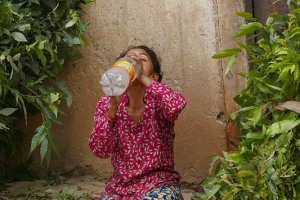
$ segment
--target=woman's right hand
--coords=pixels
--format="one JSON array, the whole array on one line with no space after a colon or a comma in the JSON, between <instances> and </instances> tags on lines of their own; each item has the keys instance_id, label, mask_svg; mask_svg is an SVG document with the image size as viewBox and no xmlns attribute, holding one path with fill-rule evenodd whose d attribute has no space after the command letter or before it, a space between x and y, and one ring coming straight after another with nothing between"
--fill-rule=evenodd
<instances>
[{"instance_id":1,"label":"woman's right hand","mask_svg":"<svg viewBox=\"0 0 300 200\"><path fill-rule=\"evenodd\" d=\"M113 122L116 120L118 107L119 107L121 100L123 96L124 95L119 95L121 96L110 96L110 105L108 111L108 113L107 113L109 117L109 124L112 128L113 125Z\"/></svg>"},{"instance_id":2,"label":"woman's right hand","mask_svg":"<svg viewBox=\"0 0 300 200\"><path fill-rule=\"evenodd\" d=\"M136 55L131 55L130 57L136 61L138 65L138 72L136 78L138 80L146 86L148 86L152 80L151 78L147 76L143 67L143 64L140 58Z\"/></svg>"},{"instance_id":3,"label":"woman's right hand","mask_svg":"<svg viewBox=\"0 0 300 200\"><path fill-rule=\"evenodd\" d=\"M145 76L145 72L143 66L143 64L140 58L135 54L128 56L133 59L137 62L137 70L138 72L136 78L138 80L143 76Z\"/></svg>"}]
</instances>

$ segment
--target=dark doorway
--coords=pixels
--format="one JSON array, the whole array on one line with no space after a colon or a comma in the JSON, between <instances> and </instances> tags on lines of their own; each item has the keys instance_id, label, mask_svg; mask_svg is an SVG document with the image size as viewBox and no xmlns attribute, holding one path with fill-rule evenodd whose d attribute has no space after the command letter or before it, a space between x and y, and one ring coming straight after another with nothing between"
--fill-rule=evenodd
<instances>
[{"instance_id":1,"label":"dark doorway","mask_svg":"<svg viewBox=\"0 0 300 200\"><path fill-rule=\"evenodd\" d=\"M287 0L245 0L246 6L246 11L249 12L253 13L253 16L258 19L256 20L264 25L267 19L267 17L270 13L275 12L282 14L287 14L288 10L287 4Z\"/></svg>"}]
</instances>

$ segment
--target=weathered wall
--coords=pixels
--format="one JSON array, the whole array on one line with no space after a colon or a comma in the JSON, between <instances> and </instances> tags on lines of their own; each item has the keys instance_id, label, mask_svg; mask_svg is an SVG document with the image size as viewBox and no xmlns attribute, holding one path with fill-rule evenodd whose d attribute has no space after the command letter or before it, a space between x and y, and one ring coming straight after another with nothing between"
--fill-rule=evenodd
<instances>
[{"instance_id":1,"label":"weathered wall","mask_svg":"<svg viewBox=\"0 0 300 200\"><path fill-rule=\"evenodd\" d=\"M234 36L237 32L237 30L244 22L242 19L237 17L236 12L244 10L248 0L243 1L243 0L236 1L232 0L217 0L218 18L218 29L219 49L222 50L228 48L235 48L238 41L239 42L245 42L243 38L234 38ZM238 108L236 103L233 101L233 97L235 97L240 89L244 87L244 81L242 77L237 74L247 71L247 57L245 53L242 53L237 59L235 66L231 70L226 76L220 76L223 80L224 102L225 107L224 111L227 116ZM237 129L235 124L228 124L225 130L225 134L227 135L227 150L235 150L237 146L238 140ZM220 60L218 64L225 72L229 58Z\"/></svg>"},{"instance_id":2,"label":"weathered wall","mask_svg":"<svg viewBox=\"0 0 300 200\"><path fill-rule=\"evenodd\" d=\"M243 10L243 1L220 1L203 0L199 1L187 0L166 0L162 1L154 0L134 1L113 0L115 1L97 0L96 2L86 6L85 10L87 14L85 18L91 22L88 28L87 38L90 42L89 46L81 49L85 58L69 64L66 68L64 78L67 82L74 95L74 101L72 107L67 110L67 114L63 119L63 126L55 126L53 130L58 139L61 150L61 157L58 159L54 157L52 167L67 171L77 165L90 166L98 172L100 176L107 177L111 175L110 160L104 160L94 157L86 144L93 127L93 116L96 103L102 94L98 81L104 70L111 66L118 54L129 45L145 44L153 48L163 60L162 65L165 76L163 82L184 94L187 100L187 106L177 121L176 126L175 156L176 168L182 175L182 181L189 182L199 182L208 175L208 170L212 155L220 154L222 150L226 150L226 136L224 118L222 113L226 113L225 102L237 90L236 83L233 88L224 87L224 83L232 81L237 82L234 78L223 80L222 71L223 64L219 61L214 60L210 57L221 48L232 45L224 42L227 36L232 41L232 36L238 26L242 22L238 21L234 14L238 10ZM230 94L224 92L224 88L231 90Z\"/></svg>"}]
</instances>

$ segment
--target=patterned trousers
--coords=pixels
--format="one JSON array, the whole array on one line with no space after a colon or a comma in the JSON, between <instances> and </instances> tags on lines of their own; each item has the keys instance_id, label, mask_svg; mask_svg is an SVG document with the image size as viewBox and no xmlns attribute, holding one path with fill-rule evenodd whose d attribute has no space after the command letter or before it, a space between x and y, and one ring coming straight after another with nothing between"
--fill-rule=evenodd
<instances>
[{"instance_id":1,"label":"patterned trousers","mask_svg":"<svg viewBox=\"0 0 300 200\"><path fill-rule=\"evenodd\" d=\"M156 188L152 190L145 195L143 196L141 200L184 200L181 193L179 186L175 186L165 185L159 188ZM106 195L102 197L101 200L114 200L113 198L108 196L109 195Z\"/></svg>"}]
</instances>

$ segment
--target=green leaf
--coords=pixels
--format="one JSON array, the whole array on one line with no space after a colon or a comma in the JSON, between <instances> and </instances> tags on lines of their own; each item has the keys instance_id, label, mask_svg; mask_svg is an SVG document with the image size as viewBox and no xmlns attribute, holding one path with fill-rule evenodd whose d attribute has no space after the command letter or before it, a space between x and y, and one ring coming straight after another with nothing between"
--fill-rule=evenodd
<instances>
[{"instance_id":1,"label":"green leaf","mask_svg":"<svg viewBox=\"0 0 300 200\"><path fill-rule=\"evenodd\" d=\"M7 39L0 40L0 44L5 45L5 44L9 44L12 40L9 38Z\"/></svg>"},{"instance_id":2,"label":"green leaf","mask_svg":"<svg viewBox=\"0 0 300 200\"><path fill-rule=\"evenodd\" d=\"M293 29L290 36L288 37L292 39L293 38L296 36L298 36L300 33L300 27L297 27Z\"/></svg>"},{"instance_id":3,"label":"green leaf","mask_svg":"<svg viewBox=\"0 0 300 200\"><path fill-rule=\"evenodd\" d=\"M245 107L240 109L236 111L231 113L231 117L232 119L236 119L236 115L241 112L244 112L255 109L257 107L253 106L248 106L250 107Z\"/></svg>"},{"instance_id":4,"label":"green leaf","mask_svg":"<svg viewBox=\"0 0 300 200\"><path fill-rule=\"evenodd\" d=\"M26 48L27 52L30 52L32 48L36 47L35 46L38 42L39 41L35 41L35 42L29 45L26 45Z\"/></svg>"},{"instance_id":5,"label":"green leaf","mask_svg":"<svg viewBox=\"0 0 300 200\"><path fill-rule=\"evenodd\" d=\"M236 12L237 15L244 18L244 19L252 21L256 21L256 18L253 17L252 13L246 12Z\"/></svg>"},{"instance_id":6,"label":"green leaf","mask_svg":"<svg viewBox=\"0 0 300 200\"><path fill-rule=\"evenodd\" d=\"M300 13L300 8L298 8L293 10L292 9L292 13Z\"/></svg>"},{"instance_id":7,"label":"green leaf","mask_svg":"<svg viewBox=\"0 0 300 200\"><path fill-rule=\"evenodd\" d=\"M235 37L239 37L247 35L253 33L258 30L264 27L263 26L261 23L257 22L251 22L239 28L238 32L235 36Z\"/></svg>"},{"instance_id":8,"label":"green leaf","mask_svg":"<svg viewBox=\"0 0 300 200\"><path fill-rule=\"evenodd\" d=\"M40 41L36 44L38 44L38 49L43 50L45 46L45 43L48 41L44 40L42 41Z\"/></svg>"},{"instance_id":9,"label":"green leaf","mask_svg":"<svg viewBox=\"0 0 300 200\"><path fill-rule=\"evenodd\" d=\"M275 90L280 91L281 91L281 88L278 87L270 84L266 84L267 86Z\"/></svg>"},{"instance_id":10,"label":"green leaf","mask_svg":"<svg viewBox=\"0 0 300 200\"><path fill-rule=\"evenodd\" d=\"M254 126L258 123L261 118L263 109L265 108L265 105L262 105L253 110L253 115L252 120L253 120L252 122Z\"/></svg>"},{"instance_id":11,"label":"green leaf","mask_svg":"<svg viewBox=\"0 0 300 200\"><path fill-rule=\"evenodd\" d=\"M48 131L49 131L48 128L45 123L43 124L36 129L36 133L37 132L33 137L31 143L30 153L31 155L33 151L40 145L47 135Z\"/></svg>"},{"instance_id":12,"label":"green leaf","mask_svg":"<svg viewBox=\"0 0 300 200\"><path fill-rule=\"evenodd\" d=\"M274 18L272 17L268 17L266 21L266 25L268 26L272 24L274 22Z\"/></svg>"},{"instance_id":13,"label":"green leaf","mask_svg":"<svg viewBox=\"0 0 300 200\"><path fill-rule=\"evenodd\" d=\"M295 144L296 144L297 147L300 148L300 139L298 139Z\"/></svg>"},{"instance_id":14,"label":"green leaf","mask_svg":"<svg viewBox=\"0 0 300 200\"><path fill-rule=\"evenodd\" d=\"M44 107L43 102L38 98L33 99L35 100L35 102L39 109L42 109Z\"/></svg>"},{"instance_id":15,"label":"green leaf","mask_svg":"<svg viewBox=\"0 0 300 200\"><path fill-rule=\"evenodd\" d=\"M33 82L33 85L40 84L42 84L48 77L44 75L45 76L41 76L40 78Z\"/></svg>"},{"instance_id":16,"label":"green leaf","mask_svg":"<svg viewBox=\"0 0 300 200\"><path fill-rule=\"evenodd\" d=\"M4 130L5 128L5 130L9 130L9 129L5 124L0 122L0 130Z\"/></svg>"},{"instance_id":17,"label":"green leaf","mask_svg":"<svg viewBox=\"0 0 300 200\"><path fill-rule=\"evenodd\" d=\"M55 57L55 53L57 53L57 48L53 49L48 45L46 46L46 50L50 53L51 57L50 63L54 63L56 61ZM57 61L58 63L60 62L58 61Z\"/></svg>"},{"instance_id":18,"label":"green leaf","mask_svg":"<svg viewBox=\"0 0 300 200\"><path fill-rule=\"evenodd\" d=\"M50 93L49 98L50 96L50 103L53 103L57 101L58 99L59 101L60 93Z\"/></svg>"},{"instance_id":19,"label":"green leaf","mask_svg":"<svg viewBox=\"0 0 300 200\"><path fill-rule=\"evenodd\" d=\"M28 1L30 5L33 3L39 5L40 5L39 0L28 0Z\"/></svg>"},{"instance_id":20,"label":"green leaf","mask_svg":"<svg viewBox=\"0 0 300 200\"><path fill-rule=\"evenodd\" d=\"M68 28L73 26L77 21L76 19L71 19L73 20L68 21L65 26L65 28Z\"/></svg>"},{"instance_id":21,"label":"green leaf","mask_svg":"<svg viewBox=\"0 0 300 200\"><path fill-rule=\"evenodd\" d=\"M10 92L15 96L16 104L21 108L22 108L24 115L25 119L27 119L27 110L22 96L21 96L19 91L15 89L11 88L9 88Z\"/></svg>"},{"instance_id":22,"label":"green leaf","mask_svg":"<svg viewBox=\"0 0 300 200\"><path fill-rule=\"evenodd\" d=\"M247 44L240 42L239 41L238 46L239 46L244 49L246 50L246 52L250 54L251 53L251 49L250 46L247 45Z\"/></svg>"},{"instance_id":23,"label":"green leaf","mask_svg":"<svg viewBox=\"0 0 300 200\"><path fill-rule=\"evenodd\" d=\"M209 171L209 173L211 173L214 167L215 163L221 159L222 158L218 156L214 156L210 164Z\"/></svg>"},{"instance_id":24,"label":"green leaf","mask_svg":"<svg viewBox=\"0 0 300 200\"><path fill-rule=\"evenodd\" d=\"M29 24L24 24L18 27L18 29L22 32L23 32L27 30L31 30L31 25Z\"/></svg>"},{"instance_id":25,"label":"green leaf","mask_svg":"<svg viewBox=\"0 0 300 200\"><path fill-rule=\"evenodd\" d=\"M29 68L37 75L41 74L40 73L40 67L38 62L34 60L35 61L33 61L29 64Z\"/></svg>"},{"instance_id":26,"label":"green leaf","mask_svg":"<svg viewBox=\"0 0 300 200\"><path fill-rule=\"evenodd\" d=\"M74 45L73 44L73 38L72 37L68 32L64 31L62 32L65 37L64 37L63 41L69 45L70 46Z\"/></svg>"},{"instance_id":27,"label":"green leaf","mask_svg":"<svg viewBox=\"0 0 300 200\"><path fill-rule=\"evenodd\" d=\"M213 197L220 189L221 187L222 186L218 184L216 185L215 185L211 188L207 194L209 198Z\"/></svg>"},{"instance_id":28,"label":"green leaf","mask_svg":"<svg viewBox=\"0 0 300 200\"><path fill-rule=\"evenodd\" d=\"M74 37L72 41L72 43L76 45L76 44L80 44L80 41L78 37Z\"/></svg>"},{"instance_id":29,"label":"green leaf","mask_svg":"<svg viewBox=\"0 0 300 200\"><path fill-rule=\"evenodd\" d=\"M267 134L273 136L280 133L287 132L292 129L299 125L300 123L300 119L296 120L292 119L294 120L284 120L277 122L273 123L267 130Z\"/></svg>"},{"instance_id":30,"label":"green leaf","mask_svg":"<svg viewBox=\"0 0 300 200\"><path fill-rule=\"evenodd\" d=\"M47 137L42 141L40 151L41 162L42 164L44 160L46 157L46 161L48 164L50 160L49 155L51 151L51 148L50 150L49 145Z\"/></svg>"},{"instance_id":31,"label":"green leaf","mask_svg":"<svg viewBox=\"0 0 300 200\"><path fill-rule=\"evenodd\" d=\"M66 83L62 81L56 81L56 83L60 90L64 92L67 96L66 99L68 108L69 107L72 105L73 98L73 95Z\"/></svg>"},{"instance_id":32,"label":"green leaf","mask_svg":"<svg viewBox=\"0 0 300 200\"><path fill-rule=\"evenodd\" d=\"M18 102L20 102L20 106L22 109L24 116L25 119L27 119L27 110L23 97L19 95L18 98Z\"/></svg>"},{"instance_id":33,"label":"green leaf","mask_svg":"<svg viewBox=\"0 0 300 200\"><path fill-rule=\"evenodd\" d=\"M12 32L11 35L16 41L21 42L27 42L27 40L25 36L20 32Z\"/></svg>"},{"instance_id":34,"label":"green leaf","mask_svg":"<svg viewBox=\"0 0 300 200\"><path fill-rule=\"evenodd\" d=\"M239 172L238 170L237 176L241 178L255 178L256 176L256 172L255 171L253 172L254 171L244 170L240 170Z\"/></svg>"},{"instance_id":35,"label":"green leaf","mask_svg":"<svg viewBox=\"0 0 300 200\"><path fill-rule=\"evenodd\" d=\"M2 53L0 57L0 60L4 60L5 59L7 55L10 55L8 54L12 51L9 49L5 49Z\"/></svg>"},{"instance_id":36,"label":"green leaf","mask_svg":"<svg viewBox=\"0 0 300 200\"><path fill-rule=\"evenodd\" d=\"M37 52L38 57L41 61L43 66L46 66L47 59L46 58L43 52L43 51L38 48L35 48L36 54Z\"/></svg>"},{"instance_id":37,"label":"green leaf","mask_svg":"<svg viewBox=\"0 0 300 200\"><path fill-rule=\"evenodd\" d=\"M241 53L241 49L239 48L233 48L229 49L223 50L213 55L212 58L217 59L218 59L231 56L238 54L240 51Z\"/></svg>"},{"instance_id":38,"label":"green leaf","mask_svg":"<svg viewBox=\"0 0 300 200\"><path fill-rule=\"evenodd\" d=\"M62 125L62 124L59 118L57 118L59 117L55 115L54 112L49 109L45 107L43 107L42 110L43 113L47 119L49 119L54 122L60 125Z\"/></svg>"},{"instance_id":39,"label":"green leaf","mask_svg":"<svg viewBox=\"0 0 300 200\"><path fill-rule=\"evenodd\" d=\"M229 72L236 61L236 57L238 57L236 55L232 55L227 65L224 75L226 76Z\"/></svg>"},{"instance_id":40,"label":"green leaf","mask_svg":"<svg viewBox=\"0 0 300 200\"><path fill-rule=\"evenodd\" d=\"M12 61L13 63L13 59L11 55L7 55L6 58L7 56L7 61L11 63ZM17 67L14 69L17 70Z\"/></svg>"},{"instance_id":41,"label":"green leaf","mask_svg":"<svg viewBox=\"0 0 300 200\"><path fill-rule=\"evenodd\" d=\"M18 61L21 55L19 52L18 54L17 54L13 56L13 60L17 61L17 59Z\"/></svg>"},{"instance_id":42,"label":"green leaf","mask_svg":"<svg viewBox=\"0 0 300 200\"><path fill-rule=\"evenodd\" d=\"M245 159L241 153L239 152L232 152L228 153L225 154L224 152L223 154L226 155L226 160L230 161L231 162L238 163L242 163Z\"/></svg>"},{"instance_id":43,"label":"green leaf","mask_svg":"<svg viewBox=\"0 0 300 200\"><path fill-rule=\"evenodd\" d=\"M61 155L59 153L59 147L52 133L48 133L48 140L49 144L51 147L51 148L56 154L57 156Z\"/></svg>"},{"instance_id":44,"label":"green leaf","mask_svg":"<svg viewBox=\"0 0 300 200\"><path fill-rule=\"evenodd\" d=\"M265 138L266 136L263 134L251 133L249 133L244 137L250 140L260 140Z\"/></svg>"},{"instance_id":45,"label":"green leaf","mask_svg":"<svg viewBox=\"0 0 300 200\"><path fill-rule=\"evenodd\" d=\"M49 106L50 110L54 113L56 118L57 118L58 114L58 110L57 106L53 103L52 102Z\"/></svg>"},{"instance_id":46,"label":"green leaf","mask_svg":"<svg viewBox=\"0 0 300 200\"><path fill-rule=\"evenodd\" d=\"M17 110L19 109L16 108L5 108L0 110L0 115L8 116L12 114Z\"/></svg>"}]
</instances>

